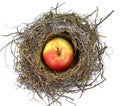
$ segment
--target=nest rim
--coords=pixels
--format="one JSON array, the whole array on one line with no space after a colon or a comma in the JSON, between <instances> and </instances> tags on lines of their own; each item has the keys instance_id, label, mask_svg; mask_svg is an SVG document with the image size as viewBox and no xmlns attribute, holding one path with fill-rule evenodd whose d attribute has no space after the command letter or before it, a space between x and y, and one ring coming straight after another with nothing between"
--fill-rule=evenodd
<instances>
[{"instance_id":1,"label":"nest rim","mask_svg":"<svg viewBox=\"0 0 120 106\"><path fill-rule=\"evenodd\" d=\"M95 55L98 55L98 52L102 51L103 47L99 48L98 42L99 38L97 31L92 29L90 24L89 24L87 20L83 20L82 26L79 27L81 28L83 27L82 31L85 30L84 33L81 33L81 35L73 29L72 30L67 26L63 26L63 24L62 23L63 28L59 28L55 30L52 30L52 28L50 33L49 31L49 34L44 35L44 37L41 41L41 38L39 39L42 43L38 45L38 48L33 51L37 53L32 53L30 54L31 56L26 66L23 61L23 66L20 67L24 67L31 64L33 69L35 68L36 69L34 72L36 75L34 76L41 75L38 77L42 76L40 81L45 83L39 85L40 88L43 84L43 88L45 88L51 85L47 84L47 86L46 87L46 82L49 83L52 82L51 83L56 81L56 86L58 82L60 84L59 80L61 80L61 86L63 86L63 82L66 85L64 82L71 80L72 77L73 79L73 76L77 76L76 74L80 75L77 77L80 77L82 75L86 77L82 79L85 80L81 83L85 86L83 83L84 83L89 80L90 80L91 73L95 71L95 69L92 71L91 72L80 71L81 69L79 68L84 67L85 64L87 68L88 67L90 67L86 65L89 64L84 62L89 57L85 56L88 54L89 55L87 50L84 50L87 48L89 51L89 49L93 52L90 46L88 49L88 43L92 46L94 45L96 50L97 46L99 49L96 53L95 51ZM48 41L55 37L61 37L69 41L73 46L75 55L74 58L74 62L72 62L76 64L73 64L67 69L61 72L55 72L46 66L42 58L42 54L44 47ZM24 31L28 33L27 34L23 32L24 39L22 44L24 47L24 42L25 44L25 46L28 46L29 49L29 43L27 45L27 41L28 42L34 42L30 45L34 45L33 47L35 47L35 43L36 45L35 41L31 41L33 40L31 39L35 39L36 35L34 38L34 31L32 36L33 38L31 38L28 41L26 39L28 38L25 38L27 35L28 34L32 33L32 31L34 28L32 30L32 26L30 27L31 28ZM69 17L73 15L76 18L80 18L81 20L81 17L79 17L75 14L59 14L59 17L55 16L54 21L56 17L57 21L60 17L60 19L65 16L66 18L67 16L70 22L70 18ZM56 87L54 86L53 92L57 94L59 92L59 88L61 87ZM52 20L51 16L49 17L48 13L44 18L48 17L48 23L45 24L48 24L48 28L50 28L49 23L50 20ZM71 86L71 83L67 85L66 89L74 87L76 85ZM100 70L101 71L103 67L101 66L104 64L100 63L95 63L101 65L98 70ZM93 38L92 37L96 39L94 40L89 42L85 41ZM34 49L32 48L32 49L30 48L25 55L27 54L28 55L30 50ZM35 56L33 58L32 55L35 55L38 59L34 60ZM101 59L101 55L103 54L99 54L99 59ZM28 81L26 85L30 86L29 85L30 82ZM21 57L26 60L26 56ZM52 13L52 17L53 16L57 14ZM33 79L28 79L30 80L34 83ZM80 89L84 89L82 85L82 88L77 88ZM33 24L35 26L35 29L37 25ZM26 72L22 72L27 75ZM31 75L30 75L30 77L35 77ZM90 37L92 38L87 38L87 36ZM65 80L68 78L69 80ZM73 80L77 80L79 79L75 79ZM27 78L29 76L26 76L26 77ZM42 79L42 77L43 77L45 78ZM90 43L94 42L93 43L93 44ZM27 48L27 47L25 48L26 50ZM33 74L33 72L32 72L31 74ZM23 82L25 81L23 80L22 80ZM70 23L72 26L71 22ZM41 58L38 57L40 56ZM35 64L33 63L36 62ZM39 70L38 72L36 71ZM50 93L50 88L49 91ZM69 24L68 22L67 24ZM59 25L61 25L60 23ZM21 51L23 51L22 49ZM18 67L17 65L16 67ZM27 68L26 70L28 70ZM86 70L88 71L88 69ZM23 77L22 79L24 79ZM69 87L67 86L69 85ZM79 86L78 84L77 86ZM42 90L44 91L44 89ZM86 27L88 28L85 28ZM97 58L98 60L98 57ZM83 69L84 71L84 68ZM68 77L69 75L69 78ZM65 89L65 86L64 87ZM25 34L25 36L24 35Z\"/></svg>"}]
</instances>

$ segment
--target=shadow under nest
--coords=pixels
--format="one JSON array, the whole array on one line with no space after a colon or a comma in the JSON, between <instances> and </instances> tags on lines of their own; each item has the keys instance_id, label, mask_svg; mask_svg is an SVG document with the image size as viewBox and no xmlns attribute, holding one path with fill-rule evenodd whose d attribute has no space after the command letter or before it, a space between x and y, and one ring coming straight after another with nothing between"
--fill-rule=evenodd
<instances>
[{"instance_id":1,"label":"shadow under nest","mask_svg":"<svg viewBox=\"0 0 120 106\"><path fill-rule=\"evenodd\" d=\"M62 97L68 97L64 94L66 93L75 93L80 91L83 92L88 89L92 88L98 85L104 81L105 79L103 76L103 69L104 67L102 58L105 50L107 48L100 40L100 36L97 30L98 25L106 18L102 19L97 23L97 19L96 18L93 22L89 21L89 19L92 15L92 14L83 17L76 13L57 13L56 10L52 10L47 13L46 13L39 17L33 22L30 24L26 24L26 27L20 31L17 31L16 35L11 43L15 43L16 46L13 52L15 59L14 70L18 73L18 77L17 81L21 84L19 85L24 85L27 89L31 90L36 93L42 100L43 98L43 93L47 96L48 100L52 101L49 105L57 101L59 104L59 98ZM65 70L60 72L54 71L47 67L42 58L42 53L46 43L54 37L62 37L67 40L73 45L74 51L74 60L71 66ZM97 79L101 79L100 80L96 83Z\"/></svg>"}]
</instances>

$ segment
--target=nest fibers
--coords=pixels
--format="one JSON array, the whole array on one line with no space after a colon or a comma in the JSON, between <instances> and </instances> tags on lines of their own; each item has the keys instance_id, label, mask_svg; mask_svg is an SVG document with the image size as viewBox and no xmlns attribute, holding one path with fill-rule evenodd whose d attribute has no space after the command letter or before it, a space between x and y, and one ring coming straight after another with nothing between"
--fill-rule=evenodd
<instances>
[{"instance_id":1,"label":"nest fibers","mask_svg":"<svg viewBox=\"0 0 120 106\"><path fill-rule=\"evenodd\" d=\"M55 8L46 13L39 17L33 22L30 24L26 24L25 28L17 32L14 38L11 43L15 43L16 45L15 50L14 48L13 53L15 57L15 62L14 66L15 70L18 74L18 76L17 81L21 84L19 85L23 85L28 89L38 94L38 95L42 100L43 98L43 94L45 94L50 102L49 101L49 105L55 102L59 102L59 98L62 97L69 98L70 100L70 97L64 95L67 93L73 93L81 91L83 92L88 89L92 88L98 85L104 81L105 79L103 76L103 67L104 67L102 58L105 50L107 48L100 40L100 36L97 30L98 25L100 25L107 17L111 15L113 11L104 18L102 18L99 20L95 19L92 23L89 19L96 11L96 10L92 13L90 15L84 16L80 16L79 14L75 13L57 13L57 8ZM74 60L72 64L69 68L65 70L60 72L54 71L47 67L42 58L42 54L44 47L48 41L55 37L62 37L67 40L73 45L74 51Z\"/></svg>"}]
</instances>

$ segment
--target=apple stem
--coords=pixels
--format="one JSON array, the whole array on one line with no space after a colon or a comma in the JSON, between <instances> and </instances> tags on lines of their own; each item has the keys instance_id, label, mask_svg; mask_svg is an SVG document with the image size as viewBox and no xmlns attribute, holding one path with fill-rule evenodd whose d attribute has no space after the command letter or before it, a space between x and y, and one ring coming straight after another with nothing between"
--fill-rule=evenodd
<instances>
[{"instance_id":1,"label":"apple stem","mask_svg":"<svg viewBox=\"0 0 120 106\"><path fill-rule=\"evenodd\" d=\"M59 48L57 46L57 51L59 57L61 54L61 52Z\"/></svg>"}]
</instances>

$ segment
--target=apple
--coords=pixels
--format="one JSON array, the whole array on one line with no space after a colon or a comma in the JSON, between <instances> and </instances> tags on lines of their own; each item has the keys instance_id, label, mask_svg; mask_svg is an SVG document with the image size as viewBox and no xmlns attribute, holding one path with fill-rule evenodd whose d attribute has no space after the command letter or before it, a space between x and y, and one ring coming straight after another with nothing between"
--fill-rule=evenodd
<instances>
[{"instance_id":1,"label":"apple","mask_svg":"<svg viewBox=\"0 0 120 106\"><path fill-rule=\"evenodd\" d=\"M43 50L43 55L42 53L43 57L43 60L48 67L53 70L57 71L61 71L66 69L70 67L74 59L74 52L72 44L67 40L61 37L57 37L53 38L49 41L47 42Z\"/></svg>"}]
</instances>

